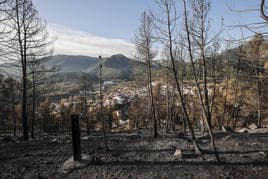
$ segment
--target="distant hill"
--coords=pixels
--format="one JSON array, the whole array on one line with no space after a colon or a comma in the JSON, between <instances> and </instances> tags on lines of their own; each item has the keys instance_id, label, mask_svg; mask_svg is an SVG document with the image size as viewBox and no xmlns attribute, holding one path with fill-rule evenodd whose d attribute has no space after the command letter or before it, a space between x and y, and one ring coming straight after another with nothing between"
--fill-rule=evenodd
<instances>
[{"instance_id":1,"label":"distant hill","mask_svg":"<svg viewBox=\"0 0 268 179\"><path fill-rule=\"evenodd\" d=\"M46 65L50 68L57 68L57 74L53 76L56 79L63 81L67 81L71 80L71 81L79 79L80 76L85 75L90 75L94 77L99 76L99 60L98 58L83 56L56 55L51 57L47 60ZM129 58L123 55L119 54L118 55L114 55L110 57L102 59L103 73L103 78L108 80L115 79L130 80L134 78L133 74L141 69L144 63Z\"/></svg>"},{"instance_id":2,"label":"distant hill","mask_svg":"<svg viewBox=\"0 0 268 179\"><path fill-rule=\"evenodd\" d=\"M50 57L46 59L45 58L46 63L46 67L47 66L51 68L55 68L60 72L83 72L87 70L87 68L97 63L97 59L93 57L83 56L75 56L61 55L57 55L55 56Z\"/></svg>"},{"instance_id":3,"label":"distant hill","mask_svg":"<svg viewBox=\"0 0 268 179\"><path fill-rule=\"evenodd\" d=\"M81 76L88 76L86 77L97 79L99 75L99 59L94 57L82 56L60 55L56 55L45 59L45 63L48 68L55 69L57 71L51 78L57 81L78 81ZM131 80L135 78L135 74L144 73L145 71L145 65L144 63L127 57L121 54L117 54L107 58L102 58L103 72L103 80L113 80L117 79L126 80ZM256 38L260 38L255 37L246 43L236 48L228 49L216 55L216 61L217 67L216 69L218 77L225 77L226 73L226 66L227 64L232 71L235 71L239 63L238 62L240 58L240 71L246 75L248 75L251 70L252 72L252 65L250 61L242 58L244 56L249 56L246 54L251 54L252 48L256 42ZM268 68L268 63L266 63L268 60L268 42L265 38L261 42L260 49L261 61L259 65L261 68L265 66ZM6 63L0 65L0 73L8 75L18 76L21 69L18 67ZM157 71L160 69L163 69L160 64L165 65L165 60L161 61L157 61L153 66L154 70ZM207 63L208 69L213 69L214 60L209 58ZM189 73L191 68L189 61L186 61L185 68ZM227 57L229 59L227 63L226 61ZM195 63L198 64L198 59ZM201 60L199 64L202 64Z\"/></svg>"},{"instance_id":4,"label":"distant hill","mask_svg":"<svg viewBox=\"0 0 268 179\"><path fill-rule=\"evenodd\" d=\"M260 35L256 35L246 43L239 46L235 48L225 50L225 51L217 55L217 64L221 64L218 66L225 65L223 64L227 62L225 61L224 63L224 59L229 59L228 64L229 68L232 68L234 72L235 71L237 70L239 64L239 72L245 76L251 75L255 75L254 68L255 68L254 64L257 59L258 63L258 70L263 71L265 66L267 65L268 59L268 41ZM226 72L224 68L221 68L217 71L221 73L224 77ZM257 44L259 44L259 48L257 50ZM211 67L213 62L210 62ZM257 57L256 53L258 53ZM211 69L213 68L212 66Z\"/></svg>"}]
</instances>

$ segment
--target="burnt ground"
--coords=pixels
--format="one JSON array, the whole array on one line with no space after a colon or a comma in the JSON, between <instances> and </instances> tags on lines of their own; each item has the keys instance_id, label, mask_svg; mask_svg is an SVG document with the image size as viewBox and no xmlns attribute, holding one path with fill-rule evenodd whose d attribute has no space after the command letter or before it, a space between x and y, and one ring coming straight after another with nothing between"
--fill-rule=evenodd
<instances>
[{"instance_id":1,"label":"burnt ground","mask_svg":"<svg viewBox=\"0 0 268 179\"><path fill-rule=\"evenodd\" d=\"M67 135L56 135L40 134L37 139L27 142L4 138L2 137L0 143L0 178L81 178L173 178L264 178L268 176L268 133L260 134L236 133L226 133L220 132L215 134L217 148L222 162L217 162L210 147L208 137L198 138L204 153L201 157L195 155L190 141L181 136L167 135L161 136L156 139L149 137L149 131L143 131L142 137L138 137L135 133L120 133L110 134L109 139L110 152L105 152L102 140L101 134L95 134L82 139L82 153L89 154L91 161L83 167L69 171L65 173L58 171L64 162L72 156L71 138ZM175 159L173 155L176 148L182 149L184 158L180 159Z\"/></svg>"}]
</instances>

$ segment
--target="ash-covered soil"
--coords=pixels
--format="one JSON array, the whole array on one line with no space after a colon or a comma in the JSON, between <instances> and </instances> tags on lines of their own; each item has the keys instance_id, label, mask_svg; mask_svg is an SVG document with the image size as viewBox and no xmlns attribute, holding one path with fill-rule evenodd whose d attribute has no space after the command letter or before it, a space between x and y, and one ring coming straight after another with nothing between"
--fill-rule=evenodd
<instances>
[{"instance_id":1,"label":"ash-covered soil","mask_svg":"<svg viewBox=\"0 0 268 179\"><path fill-rule=\"evenodd\" d=\"M204 154L200 156L195 155L191 141L182 136L166 135L162 135L155 139L150 137L150 131L143 130L140 137L134 133L118 133L110 134L109 139L109 143L110 151L105 152L101 134L96 134L82 138L82 153L90 155L90 161L85 166L70 171L64 172L59 171L65 161L69 159L72 155L71 137L67 135L58 135L40 134L36 140L29 141L25 142L8 138L0 138L0 174L1 178L85 178L185 178L266 178L268 175L268 133L257 134L221 132L215 134L217 149L222 162L216 161L213 151L210 146L208 137L199 138L199 142ZM183 151L183 158L179 159L175 159L173 155L177 147Z\"/></svg>"}]
</instances>

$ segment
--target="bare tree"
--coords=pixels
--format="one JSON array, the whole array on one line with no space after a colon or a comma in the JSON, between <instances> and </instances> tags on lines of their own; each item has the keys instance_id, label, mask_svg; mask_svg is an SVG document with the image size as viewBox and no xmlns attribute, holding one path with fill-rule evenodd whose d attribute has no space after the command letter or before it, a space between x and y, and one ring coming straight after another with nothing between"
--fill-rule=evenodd
<instances>
[{"instance_id":1,"label":"bare tree","mask_svg":"<svg viewBox=\"0 0 268 179\"><path fill-rule=\"evenodd\" d=\"M227 107L228 95L229 85L229 81L231 76L230 61L229 63L230 59L230 52L228 53L227 49L225 49L226 53L225 57L224 58L224 71L227 72L225 78L225 86L224 97L223 110L221 116L221 117L218 124L219 129L221 129L224 124L226 113ZM229 45L228 46L229 48Z\"/></svg>"},{"instance_id":2,"label":"bare tree","mask_svg":"<svg viewBox=\"0 0 268 179\"><path fill-rule=\"evenodd\" d=\"M39 58L43 57L47 53L45 49L47 45L47 38L46 25L44 21L39 18L38 13L33 4L31 0L10 0L9 5L11 11L6 11L6 16L11 17L4 25L12 31L7 38L9 40L4 44L8 49L8 53L7 58L12 61L17 63L21 65L22 79L22 108L23 130L23 135L25 140L28 140L28 126L27 103L27 88L28 84L27 77L28 62L32 56Z\"/></svg>"},{"instance_id":3,"label":"bare tree","mask_svg":"<svg viewBox=\"0 0 268 179\"><path fill-rule=\"evenodd\" d=\"M99 75L100 73L99 78L99 84L100 100L100 118L102 123L103 137L104 142L106 151L110 150L109 149L107 138L106 121L104 117L103 100L103 78L102 69L103 65L102 62L102 58L103 57L99 56L99 69L100 67Z\"/></svg>"},{"instance_id":4,"label":"bare tree","mask_svg":"<svg viewBox=\"0 0 268 179\"><path fill-rule=\"evenodd\" d=\"M188 51L191 63L192 71L194 77L195 85L197 89L203 116L211 139L211 143L215 153L217 160L219 159L216 149L215 143L211 126L211 118L210 105L208 96L207 77L207 68L206 64L207 62L206 51L207 45L213 41L208 39L209 27L206 27L207 19L208 12L210 8L210 2L205 0L195 0L191 1L192 12L194 15L194 22L190 27L188 17L186 0L183 0L184 6L184 18L186 34L187 34ZM199 54L201 58L203 65L203 92L204 96L202 95L201 86L198 78L194 60L193 48L192 43L192 39L199 49Z\"/></svg>"},{"instance_id":5,"label":"bare tree","mask_svg":"<svg viewBox=\"0 0 268 179\"><path fill-rule=\"evenodd\" d=\"M242 50L242 46L240 45L238 48L238 53L237 51L236 55L238 59L238 60L235 72L235 87L234 91L235 97L234 96L233 106L231 114L232 114L232 117L233 127L236 122L238 117L238 95L239 83L241 79L240 79L241 57ZM228 125L229 125L231 118L230 118L227 124Z\"/></svg>"},{"instance_id":6,"label":"bare tree","mask_svg":"<svg viewBox=\"0 0 268 179\"><path fill-rule=\"evenodd\" d=\"M88 91L93 88L92 80L88 79L86 76L82 76L79 81L80 91L81 89L80 93L82 93L81 96L81 110L82 116L85 120L87 129L87 135L89 135L89 128L90 128L89 124L88 107L89 107L87 102L88 98Z\"/></svg>"},{"instance_id":7,"label":"bare tree","mask_svg":"<svg viewBox=\"0 0 268 179\"><path fill-rule=\"evenodd\" d=\"M168 49L170 61L171 61L171 68L175 81L177 89L181 103L184 115L185 115L185 120L190 132L191 137L196 153L201 154L201 152L196 140L192 126L190 122L190 120L186 106L186 103L183 94L180 81L179 82L178 73L176 62L175 44L176 40L176 31L177 19L178 19L176 11L176 1L174 0L158 0L156 1L158 6L161 11L161 16L162 17L158 18L155 15L156 21L155 25L157 32L158 30L158 37L157 37L162 44Z\"/></svg>"},{"instance_id":8,"label":"bare tree","mask_svg":"<svg viewBox=\"0 0 268 179\"><path fill-rule=\"evenodd\" d=\"M29 96L31 97L31 101L29 101L29 103L31 102L32 109L31 122L31 137L33 140L34 136L34 132L36 107L38 104L38 102L43 95L49 92L49 84L48 80L49 76L54 70L48 69L45 64L47 58L36 58L35 56L31 56L33 57L29 57L28 64L28 81L29 81L28 85L28 90L31 89L31 93ZM45 56L46 49L42 49L44 50L43 55ZM46 54L49 55L49 53Z\"/></svg>"},{"instance_id":9,"label":"bare tree","mask_svg":"<svg viewBox=\"0 0 268 179\"><path fill-rule=\"evenodd\" d=\"M153 130L154 128L154 132L153 136L157 138L157 123L156 112L155 107L153 94L152 79L152 61L155 56L155 53L153 49L153 19L151 15L146 12L143 12L140 19L140 26L138 30L138 32L135 37L136 50L138 55L138 58L144 60L147 66L146 70L148 82L148 91L150 102L150 109L152 117L153 117L154 125Z\"/></svg>"},{"instance_id":10,"label":"bare tree","mask_svg":"<svg viewBox=\"0 0 268 179\"><path fill-rule=\"evenodd\" d=\"M249 42L248 46L249 46L247 50L245 51L249 54L246 54L246 60L249 61L249 64L252 69L255 83L256 84L257 98L257 121L258 126L261 127L262 123L262 100L263 82L261 72L262 74L263 70L261 63L261 46L264 40L263 35L261 34L256 34L253 39Z\"/></svg>"},{"instance_id":11,"label":"bare tree","mask_svg":"<svg viewBox=\"0 0 268 179\"><path fill-rule=\"evenodd\" d=\"M164 64L166 76L166 98L166 120L165 118L166 124L166 133L168 132L170 128L172 129L175 134L175 119L172 114L174 114L175 106L175 87L173 75L170 58L169 55L169 49L167 48L166 47L163 53L163 58L165 58L165 62L167 62Z\"/></svg>"},{"instance_id":12,"label":"bare tree","mask_svg":"<svg viewBox=\"0 0 268 179\"><path fill-rule=\"evenodd\" d=\"M179 63L180 69L181 87L182 91L182 95L184 95L183 91L184 87L184 82L186 74L186 71L185 66L186 68L185 61L185 38L182 34L180 37L180 40L178 48ZM183 109L181 106L181 118L183 122L184 134L186 134L186 125Z\"/></svg>"},{"instance_id":13,"label":"bare tree","mask_svg":"<svg viewBox=\"0 0 268 179\"><path fill-rule=\"evenodd\" d=\"M168 56L166 58L166 67L167 65L166 72L166 132L168 131L170 124L170 68L169 70L170 64L170 60Z\"/></svg>"}]
</instances>

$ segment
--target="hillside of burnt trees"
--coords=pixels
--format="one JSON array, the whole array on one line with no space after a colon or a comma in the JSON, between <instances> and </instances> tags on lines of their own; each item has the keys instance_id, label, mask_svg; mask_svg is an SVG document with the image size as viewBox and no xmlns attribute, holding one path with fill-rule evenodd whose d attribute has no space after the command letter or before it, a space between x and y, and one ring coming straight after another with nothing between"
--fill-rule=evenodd
<instances>
[{"instance_id":1,"label":"hillside of burnt trees","mask_svg":"<svg viewBox=\"0 0 268 179\"><path fill-rule=\"evenodd\" d=\"M93 59L96 64L88 70L92 73L72 72L79 80L55 80L55 76L59 75L60 64L53 66L53 43L58 39L49 38L46 21L41 18L32 0L0 0L0 178L74 178L78 177L109 178L191 178L199 177L210 178L265 178L268 174L268 74L268 42L266 30L268 21L265 0L259 0L259 6L251 8L258 13L262 22L252 22L248 24L233 24L242 34L236 38L224 35L227 28L224 24L224 20L219 19L221 26L214 27L210 15L213 1L207 0L155 0L155 7L143 12L140 17L139 25L133 37L133 45L135 49L135 55L131 60L121 55L114 56L109 61L101 56ZM246 9L237 13L247 13ZM73 62L69 62L66 66L70 67ZM121 70L116 72L114 66ZM231 6L229 11L235 11Z\"/></svg>"}]
</instances>

